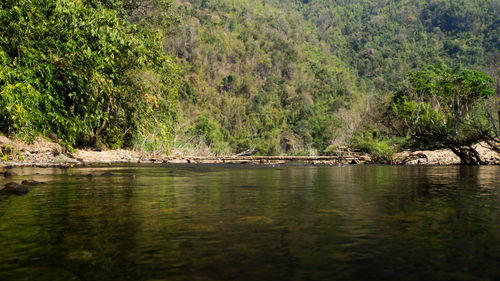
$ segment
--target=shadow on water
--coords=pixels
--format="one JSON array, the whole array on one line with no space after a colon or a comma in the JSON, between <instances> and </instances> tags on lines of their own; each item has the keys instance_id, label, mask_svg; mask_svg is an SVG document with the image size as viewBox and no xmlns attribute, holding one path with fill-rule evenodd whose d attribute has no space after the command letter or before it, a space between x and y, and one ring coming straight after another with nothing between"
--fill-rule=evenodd
<instances>
[{"instance_id":1,"label":"shadow on water","mask_svg":"<svg viewBox=\"0 0 500 281\"><path fill-rule=\"evenodd\" d=\"M20 181L26 178L47 182L23 197L0 195L0 280L473 280L500 279L500 214L499 209L500 167L404 167L382 166L316 167L295 166L274 168L241 166L186 166L140 166L66 169L68 170L26 168L17 170L19 175L8 181Z\"/></svg>"}]
</instances>

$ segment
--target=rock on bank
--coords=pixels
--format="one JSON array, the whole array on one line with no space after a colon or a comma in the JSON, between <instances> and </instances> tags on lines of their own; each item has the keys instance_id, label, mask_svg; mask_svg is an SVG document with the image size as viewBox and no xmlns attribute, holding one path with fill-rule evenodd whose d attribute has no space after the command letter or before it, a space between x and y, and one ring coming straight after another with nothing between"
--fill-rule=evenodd
<instances>
[{"instance_id":1,"label":"rock on bank","mask_svg":"<svg viewBox=\"0 0 500 281\"><path fill-rule=\"evenodd\" d=\"M0 136L0 166L21 166L60 167L107 164L136 163L195 163L210 164L214 163L231 164L252 164L275 165L296 161L314 165L336 165L358 163L356 164L370 163L370 157L365 155L358 155L351 159L345 157L336 159L332 157L326 159L327 156L307 157L298 160L293 157L284 156L230 157L189 156L173 155L168 156L163 153L143 152L119 149L98 151L90 149L77 149L72 152L68 152L58 144L39 137L31 144L27 144L21 141ZM449 150L437 150L433 151L406 151L398 153L393 157L393 164L400 165L454 165L460 163L460 159ZM475 146L482 159L489 164L500 165L500 155L482 143Z\"/></svg>"}]
</instances>

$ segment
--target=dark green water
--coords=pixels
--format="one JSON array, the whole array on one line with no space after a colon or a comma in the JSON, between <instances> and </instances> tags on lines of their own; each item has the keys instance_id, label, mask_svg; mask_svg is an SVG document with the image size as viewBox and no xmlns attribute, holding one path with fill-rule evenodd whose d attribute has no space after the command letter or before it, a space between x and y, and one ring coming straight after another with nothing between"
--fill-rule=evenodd
<instances>
[{"instance_id":1,"label":"dark green water","mask_svg":"<svg viewBox=\"0 0 500 281\"><path fill-rule=\"evenodd\" d=\"M378 166L324 167L287 167L139 166L116 168L35 169L29 168L13 170L21 175L8 179L0 179L0 185L28 178L46 182L24 196L0 196L0 280L500 280L500 167L400 167ZM112 176L102 176L103 172L111 172ZM85 177L93 172L94 178Z\"/></svg>"}]
</instances>

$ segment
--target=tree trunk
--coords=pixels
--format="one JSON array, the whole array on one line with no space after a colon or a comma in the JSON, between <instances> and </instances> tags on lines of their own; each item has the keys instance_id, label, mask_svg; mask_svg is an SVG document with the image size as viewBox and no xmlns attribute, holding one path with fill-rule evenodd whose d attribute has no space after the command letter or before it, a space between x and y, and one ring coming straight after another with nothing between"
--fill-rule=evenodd
<instances>
[{"instance_id":1,"label":"tree trunk","mask_svg":"<svg viewBox=\"0 0 500 281\"><path fill-rule=\"evenodd\" d=\"M466 147L460 146L456 147L450 147L453 153L459 157L461 161L461 164L466 165L482 165L486 164L485 162L481 160L481 158L479 154L473 147L469 146Z\"/></svg>"}]
</instances>

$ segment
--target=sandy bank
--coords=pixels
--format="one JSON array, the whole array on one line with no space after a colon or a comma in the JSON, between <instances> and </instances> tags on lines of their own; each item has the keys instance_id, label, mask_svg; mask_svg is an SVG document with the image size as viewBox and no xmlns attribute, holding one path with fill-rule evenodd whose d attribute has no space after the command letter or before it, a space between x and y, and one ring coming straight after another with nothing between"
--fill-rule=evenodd
<instances>
[{"instance_id":1,"label":"sandy bank","mask_svg":"<svg viewBox=\"0 0 500 281\"><path fill-rule=\"evenodd\" d=\"M67 152L60 145L39 137L33 144L27 144L23 142L0 136L0 147L4 153L0 157L0 166L27 166L50 167L63 167L97 165L107 165L131 163L169 163L173 164L181 163L226 164L244 164L279 165L288 162L295 162L307 164L318 165L365 164L371 161L370 156L357 153L350 153L334 156L241 156L237 157L231 156L219 157L201 156L167 155L160 153L135 151L122 149L97 151L88 149L77 149L73 152ZM449 150L437 150L435 151L419 151L411 152L407 151L395 154L393 164L398 165L450 165L459 164L459 158ZM500 155L494 151L489 149L483 144L476 147L482 158L490 164L500 164Z\"/></svg>"},{"instance_id":2,"label":"sandy bank","mask_svg":"<svg viewBox=\"0 0 500 281\"><path fill-rule=\"evenodd\" d=\"M460 159L451 150L447 149L443 149L439 150L427 151L428 150L420 151L412 151L414 152L407 151L396 153L393 157L394 164L405 165L456 165L460 164ZM475 144L474 147L477 150L481 157L481 159L490 165L500 165L500 154L490 149L486 143Z\"/></svg>"}]
</instances>

